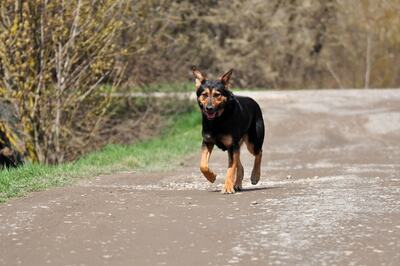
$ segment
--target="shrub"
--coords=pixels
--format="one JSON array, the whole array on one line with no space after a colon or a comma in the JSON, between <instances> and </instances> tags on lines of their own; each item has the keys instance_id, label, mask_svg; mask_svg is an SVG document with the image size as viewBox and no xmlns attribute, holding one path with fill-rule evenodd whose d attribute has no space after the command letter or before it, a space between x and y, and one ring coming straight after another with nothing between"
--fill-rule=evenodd
<instances>
[{"instance_id":1,"label":"shrub","mask_svg":"<svg viewBox=\"0 0 400 266\"><path fill-rule=\"evenodd\" d=\"M78 152L78 147L86 145L100 125L110 99L109 94L114 86L101 86L103 82L109 80L117 81L122 68L117 68L115 58L123 52L114 42L122 27L121 16L124 9L124 1L112 0L74 0L60 1L38 0L0 0L1 19L0 26L0 96L10 101L16 106L24 135L24 140L29 160L50 163L60 162Z\"/></svg>"}]
</instances>

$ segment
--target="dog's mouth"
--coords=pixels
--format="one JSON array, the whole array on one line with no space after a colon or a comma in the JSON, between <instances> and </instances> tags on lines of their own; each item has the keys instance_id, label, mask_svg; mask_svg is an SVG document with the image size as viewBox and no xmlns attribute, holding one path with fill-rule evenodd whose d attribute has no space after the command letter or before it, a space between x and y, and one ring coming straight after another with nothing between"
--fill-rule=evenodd
<instances>
[{"instance_id":1,"label":"dog's mouth","mask_svg":"<svg viewBox=\"0 0 400 266\"><path fill-rule=\"evenodd\" d=\"M216 118L217 114L217 111L206 111L204 110L203 112L207 118L208 120L212 120Z\"/></svg>"}]
</instances>

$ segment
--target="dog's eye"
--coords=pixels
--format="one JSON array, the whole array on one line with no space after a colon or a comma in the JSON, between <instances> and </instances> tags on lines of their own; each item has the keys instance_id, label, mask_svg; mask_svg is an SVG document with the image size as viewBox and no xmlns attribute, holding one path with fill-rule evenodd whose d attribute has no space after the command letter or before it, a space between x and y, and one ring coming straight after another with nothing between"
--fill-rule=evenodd
<instances>
[{"instance_id":1,"label":"dog's eye","mask_svg":"<svg viewBox=\"0 0 400 266\"><path fill-rule=\"evenodd\" d=\"M216 92L215 94L214 92L214 97L220 97L221 95L221 93Z\"/></svg>"},{"instance_id":2,"label":"dog's eye","mask_svg":"<svg viewBox=\"0 0 400 266\"><path fill-rule=\"evenodd\" d=\"M205 98L208 97L207 92L204 92L200 95Z\"/></svg>"}]
</instances>

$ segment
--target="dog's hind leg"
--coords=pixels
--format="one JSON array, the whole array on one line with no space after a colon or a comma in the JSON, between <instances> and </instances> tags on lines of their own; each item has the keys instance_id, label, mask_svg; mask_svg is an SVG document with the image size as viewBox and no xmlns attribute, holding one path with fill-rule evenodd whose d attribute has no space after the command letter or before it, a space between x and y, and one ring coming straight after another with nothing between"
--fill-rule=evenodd
<instances>
[{"instance_id":1,"label":"dog's hind leg","mask_svg":"<svg viewBox=\"0 0 400 266\"><path fill-rule=\"evenodd\" d=\"M251 175L251 183L254 185L258 183L260 179L261 171L262 152L262 148L264 140L265 129L261 111L259 108L255 119L252 124L249 131L247 141L246 143L249 150L255 157L254 163Z\"/></svg>"},{"instance_id":2,"label":"dog's hind leg","mask_svg":"<svg viewBox=\"0 0 400 266\"><path fill-rule=\"evenodd\" d=\"M261 171L262 151L262 149L256 149L255 145L253 143L249 138L250 137L246 137L245 140L245 142L249 152L253 155L255 156L255 158L251 175L251 182L253 185L257 184L260 179Z\"/></svg>"},{"instance_id":3,"label":"dog's hind leg","mask_svg":"<svg viewBox=\"0 0 400 266\"><path fill-rule=\"evenodd\" d=\"M213 151L214 144L211 144L203 142L202 144L201 155L200 170L205 177L206 177L208 181L212 183L214 182L216 178L216 174L212 171L210 170L209 165L209 159L211 155L212 149Z\"/></svg>"},{"instance_id":4,"label":"dog's hind leg","mask_svg":"<svg viewBox=\"0 0 400 266\"><path fill-rule=\"evenodd\" d=\"M241 191L242 189L242 182L244 175L244 169L242 165L240 160L240 156L239 155L237 167L236 178L234 187L235 191Z\"/></svg>"},{"instance_id":5,"label":"dog's hind leg","mask_svg":"<svg viewBox=\"0 0 400 266\"><path fill-rule=\"evenodd\" d=\"M262 154L262 150L260 150L258 154L255 155L255 158L253 167L251 175L251 182L254 186L255 185L259 182L261 174L261 168Z\"/></svg>"},{"instance_id":6,"label":"dog's hind leg","mask_svg":"<svg viewBox=\"0 0 400 266\"><path fill-rule=\"evenodd\" d=\"M245 138L245 142L248 149L251 154L255 156L254 164L251 175L251 183L254 185L258 183L260 179L261 172L262 150L262 146L264 139L264 125L262 117L255 121L251 126L248 134Z\"/></svg>"}]
</instances>

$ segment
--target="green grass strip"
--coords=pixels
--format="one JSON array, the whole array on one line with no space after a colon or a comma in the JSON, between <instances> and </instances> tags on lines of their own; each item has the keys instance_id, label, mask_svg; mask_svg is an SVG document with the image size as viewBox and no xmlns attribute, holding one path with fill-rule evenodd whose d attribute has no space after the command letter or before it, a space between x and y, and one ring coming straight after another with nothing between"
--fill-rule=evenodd
<instances>
[{"instance_id":1,"label":"green grass strip","mask_svg":"<svg viewBox=\"0 0 400 266\"><path fill-rule=\"evenodd\" d=\"M145 141L130 145L108 145L98 152L94 152L87 155L74 162L55 165L33 164L27 164L15 169L8 169L0 170L0 202L4 202L10 198L24 195L29 192L42 190L54 186L60 186L72 183L79 178L92 177L101 174L109 174L114 172L141 169L142 170L151 170L175 166L180 163L184 155L198 150L200 146L201 136L201 118L198 112L193 111L185 114L181 114L171 118L170 126L159 136Z\"/></svg>"}]
</instances>

